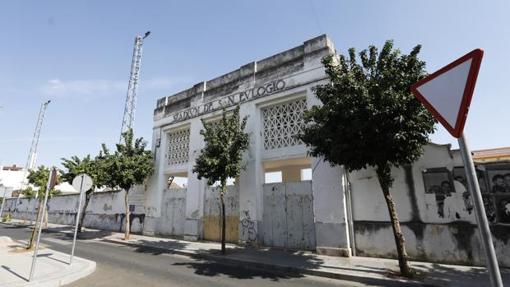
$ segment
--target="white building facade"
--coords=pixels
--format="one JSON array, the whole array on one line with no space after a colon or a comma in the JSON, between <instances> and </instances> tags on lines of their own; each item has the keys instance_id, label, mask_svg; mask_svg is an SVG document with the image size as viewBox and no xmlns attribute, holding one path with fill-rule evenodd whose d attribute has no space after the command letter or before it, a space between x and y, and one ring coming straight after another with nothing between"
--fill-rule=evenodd
<instances>
[{"instance_id":1,"label":"white building facade","mask_svg":"<svg viewBox=\"0 0 510 287\"><path fill-rule=\"evenodd\" d=\"M183 227L175 226L173 235L181 235L186 239L216 239L219 229L219 214L214 188L208 187L205 180L199 180L192 171L195 160L204 144L200 131L203 127L201 121L215 121L221 114L223 109L229 109L239 105L241 117L248 116L246 131L250 136L250 146L244 157L244 169L234 185L229 187L230 211L227 204L227 238L233 241L282 247L312 249L320 252L349 255L350 251L343 188L345 183L342 171L318 159L309 157L303 143L295 137L304 126L303 113L306 108L319 103L311 88L328 82L321 59L336 52L331 40L325 36L319 36L297 47L262 60L245 65L234 71L214 79L199 83L187 90L159 100L154 113L153 150L156 156L156 173L148 187L145 207L146 215L143 232L156 235L164 222L177 220ZM187 178L186 189L172 192L167 187L170 178ZM175 198L185 197L185 205L179 209L183 216L174 213L169 217L167 208L179 200Z\"/></svg>"}]
</instances>

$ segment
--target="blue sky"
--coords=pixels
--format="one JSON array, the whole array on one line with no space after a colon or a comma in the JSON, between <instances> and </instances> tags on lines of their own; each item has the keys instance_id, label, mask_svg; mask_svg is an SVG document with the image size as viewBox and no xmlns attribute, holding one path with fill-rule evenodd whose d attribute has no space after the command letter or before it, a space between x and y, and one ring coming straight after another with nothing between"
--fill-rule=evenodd
<instances>
[{"instance_id":1,"label":"blue sky","mask_svg":"<svg viewBox=\"0 0 510 287\"><path fill-rule=\"evenodd\" d=\"M418 43L423 45L421 58L426 61L428 71L432 72L476 47L484 49L485 54L465 131L472 149L510 146L510 96L508 65L510 61L510 2L504 1L244 1L229 1L5 1L0 4L0 22L2 41L0 50L0 165L25 164L40 103L51 98L39 145L38 164L60 164L60 158L75 155L96 154L102 142L112 145L118 140L127 85L134 36L151 29L152 35L145 41L135 127L136 135L151 140L153 110L157 99L175 93L196 83L223 74L251 61L258 60L298 45L310 38L325 33L333 40L340 54L351 46L361 50L371 44L381 46L388 38L405 53ZM438 143L456 143L441 127L431 138Z\"/></svg>"}]
</instances>

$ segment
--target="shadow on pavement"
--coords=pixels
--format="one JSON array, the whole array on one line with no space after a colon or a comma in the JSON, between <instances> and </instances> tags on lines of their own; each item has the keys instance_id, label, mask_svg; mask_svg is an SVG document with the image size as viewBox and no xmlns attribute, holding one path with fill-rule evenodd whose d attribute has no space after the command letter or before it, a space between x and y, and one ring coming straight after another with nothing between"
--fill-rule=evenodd
<instances>
[{"instance_id":1,"label":"shadow on pavement","mask_svg":"<svg viewBox=\"0 0 510 287\"><path fill-rule=\"evenodd\" d=\"M4 265L0 266L7 271L20 278L26 281L28 281L28 279L13 271L8 267Z\"/></svg>"},{"instance_id":2,"label":"shadow on pavement","mask_svg":"<svg viewBox=\"0 0 510 287\"><path fill-rule=\"evenodd\" d=\"M64 261L50 256L54 255L52 253L48 253L46 254L38 254L37 257L43 257L59 262L64 264L69 265L69 262Z\"/></svg>"},{"instance_id":3,"label":"shadow on pavement","mask_svg":"<svg viewBox=\"0 0 510 287\"><path fill-rule=\"evenodd\" d=\"M429 267L421 266L418 268L423 271L423 275L427 281L435 283L449 284L452 283L466 282L465 286L472 286L476 286L480 282L480 278L486 278L486 282L487 286L490 285L490 279L488 274L486 270L479 268L472 268L467 272L446 266L437 264L433 264ZM510 274L502 272L503 282L509 282L504 279L510 279ZM473 283L470 285L469 282Z\"/></svg>"}]
</instances>

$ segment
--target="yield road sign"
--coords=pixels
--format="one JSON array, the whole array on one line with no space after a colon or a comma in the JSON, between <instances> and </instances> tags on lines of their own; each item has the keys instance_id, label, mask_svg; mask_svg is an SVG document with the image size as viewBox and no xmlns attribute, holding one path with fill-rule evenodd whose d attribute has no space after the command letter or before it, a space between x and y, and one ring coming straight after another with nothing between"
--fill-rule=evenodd
<instances>
[{"instance_id":1,"label":"yield road sign","mask_svg":"<svg viewBox=\"0 0 510 287\"><path fill-rule=\"evenodd\" d=\"M463 131L481 62L484 52L480 49L476 49L413 85L410 89L422 103L434 116L454 137L458 138L459 145L463 161L465 166L468 188L472 195L480 234L486 255L486 263L490 274L491 286L502 287L503 285L497 259L492 241L492 237L485 211L482 197L472 157L467 144Z\"/></svg>"},{"instance_id":2,"label":"yield road sign","mask_svg":"<svg viewBox=\"0 0 510 287\"><path fill-rule=\"evenodd\" d=\"M484 50L476 49L437 71L411 86L411 90L415 95L442 125L456 138L460 137L464 127L475 86Z\"/></svg>"}]
</instances>

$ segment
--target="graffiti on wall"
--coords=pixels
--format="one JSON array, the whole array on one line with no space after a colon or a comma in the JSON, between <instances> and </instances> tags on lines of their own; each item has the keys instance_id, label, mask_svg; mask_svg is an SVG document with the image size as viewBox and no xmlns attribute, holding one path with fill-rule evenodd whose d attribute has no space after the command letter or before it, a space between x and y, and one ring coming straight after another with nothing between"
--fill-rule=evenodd
<instances>
[{"instance_id":1,"label":"graffiti on wall","mask_svg":"<svg viewBox=\"0 0 510 287\"><path fill-rule=\"evenodd\" d=\"M510 223L510 163L492 163L476 165L476 170L485 209L486 215L490 223ZM474 209L471 194L468 190L467 182L464 167L454 167L452 171L444 168L431 168L423 171L423 177L426 194L434 195L437 208L437 213L440 218L449 217L446 213L448 210L446 202L451 199L462 200L463 204L463 211L471 215ZM455 211L455 216L458 220L463 217L459 211Z\"/></svg>"},{"instance_id":2,"label":"graffiti on wall","mask_svg":"<svg viewBox=\"0 0 510 287\"><path fill-rule=\"evenodd\" d=\"M248 210L243 210L243 216L241 222L241 238L247 242L249 244L256 241L257 234L256 236L255 222L251 219L251 218Z\"/></svg>"}]
</instances>

